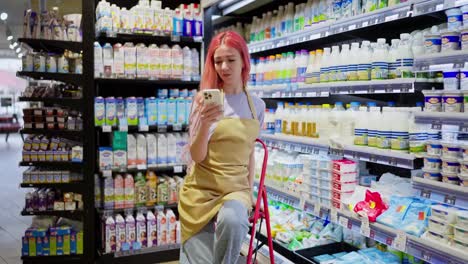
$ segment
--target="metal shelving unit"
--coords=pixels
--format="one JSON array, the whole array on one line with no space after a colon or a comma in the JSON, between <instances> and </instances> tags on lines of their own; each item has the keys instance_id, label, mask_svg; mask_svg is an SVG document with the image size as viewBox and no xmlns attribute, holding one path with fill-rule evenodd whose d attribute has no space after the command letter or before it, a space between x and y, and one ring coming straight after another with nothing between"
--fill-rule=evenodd
<instances>
[{"instance_id":1,"label":"metal shelving unit","mask_svg":"<svg viewBox=\"0 0 468 264\"><path fill-rule=\"evenodd\" d=\"M112 254L100 254L99 258L97 263L107 263L122 264L145 263L158 263L178 260L180 252L180 245L176 244L171 245L166 245L155 247L140 249L142 250L124 252L120 252Z\"/></svg>"},{"instance_id":2,"label":"metal shelving unit","mask_svg":"<svg viewBox=\"0 0 468 264\"><path fill-rule=\"evenodd\" d=\"M105 125L107 126L97 127L95 128L99 131L101 131L104 133L109 133L113 131L117 131L133 133L142 132L154 132L158 133L175 132L180 132L189 130L187 125L162 125L140 126L122 126L114 127Z\"/></svg>"},{"instance_id":3,"label":"metal shelving unit","mask_svg":"<svg viewBox=\"0 0 468 264\"><path fill-rule=\"evenodd\" d=\"M82 216L84 212L83 210L77 210L79 209L71 211L67 210L58 210L38 211L27 211L23 210L20 215L27 216L39 215L46 216L53 216L64 217L68 218L81 217Z\"/></svg>"},{"instance_id":4,"label":"metal shelving unit","mask_svg":"<svg viewBox=\"0 0 468 264\"><path fill-rule=\"evenodd\" d=\"M98 208L96 209L99 214L104 214L109 212L116 213L123 213L127 211L131 210L135 212L139 210L152 210L156 208L158 206L162 206L166 209L177 209L178 204L176 203L174 204L156 204L152 206L138 206L130 208L115 208L111 209L105 208Z\"/></svg>"},{"instance_id":5,"label":"metal shelving unit","mask_svg":"<svg viewBox=\"0 0 468 264\"><path fill-rule=\"evenodd\" d=\"M32 78L38 80L52 80L59 81L76 85L83 85L83 74L65 73L60 73L38 72L34 72L21 71L17 72L17 77L27 77Z\"/></svg>"},{"instance_id":6,"label":"metal shelving unit","mask_svg":"<svg viewBox=\"0 0 468 264\"><path fill-rule=\"evenodd\" d=\"M49 161L51 162L45 161L33 161L29 162L23 161L19 163L19 166L30 166L43 167L61 169L67 169L78 170L84 168L83 163L65 162L67 161L61 162L63 161Z\"/></svg>"},{"instance_id":7,"label":"metal shelving unit","mask_svg":"<svg viewBox=\"0 0 468 264\"><path fill-rule=\"evenodd\" d=\"M83 182L70 182L68 183L21 183L20 186L22 188L57 188L63 190L76 192L81 193L84 191L84 186Z\"/></svg>"},{"instance_id":8,"label":"metal shelving unit","mask_svg":"<svg viewBox=\"0 0 468 264\"><path fill-rule=\"evenodd\" d=\"M60 105L69 107L75 109L81 109L83 106L83 99L79 98L50 98L30 97L19 97L19 101L26 102L41 102L48 105Z\"/></svg>"},{"instance_id":9,"label":"metal shelving unit","mask_svg":"<svg viewBox=\"0 0 468 264\"><path fill-rule=\"evenodd\" d=\"M18 41L26 44L33 49L38 51L43 50L50 52L64 53L64 50L70 50L76 52L80 52L83 48L83 43L81 42L66 41L56 40L36 39L26 38L19 38Z\"/></svg>"},{"instance_id":10,"label":"metal shelving unit","mask_svg":"<svg viewBox=\"0 0 468 264\"><path fill-rule=\"evenodd\" d=\"M81 137L84 135L83 131L73 130L67 130L47 129L21 129L20 132L22 134L46 135L52 136L65 137Z\"/></svg>"}]
</instances>

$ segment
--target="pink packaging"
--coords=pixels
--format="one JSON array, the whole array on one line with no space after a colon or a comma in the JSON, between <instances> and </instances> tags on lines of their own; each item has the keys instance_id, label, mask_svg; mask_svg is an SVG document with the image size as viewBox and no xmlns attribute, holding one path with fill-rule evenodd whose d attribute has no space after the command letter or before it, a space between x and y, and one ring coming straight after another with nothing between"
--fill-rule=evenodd
<instances>
[{"instance_id":1,"label":"pink packaging","mask_svg":"<svg viewBox=\"0 0 468 264\"><path fill-rule=\"evenodd\" d=\"M354 191L356 187L357 183L357 181L351 182L342 183L342 182L333 181L332 183L332 187L334 191L343 191L345 192Z\"/></svg>"},{"instance_id":2,"label":"pink packaging","mask_svg":"<svg viewBox=\"0 0 468 264\"><path fill-rule=\"evenodd\" d=\"M332 179L333 181L342 182L351 182L356 181L357 177L357 172L355 172L341 173L337 171L333 171L332 175Z\"/></svg>"},{"instance_id":3,"label":"pink packaging","mask_svg":"<svg viewBox=\"0 0 468 264\"><path fill-rule=\"evenodd\" d=\"M355 172L357 169L357 165L355 161L349 160L344 159L342 160L333 160L333 170L338 172L341 173Z\"/></svg>"},{"instance_id":4,"label":"pink packaging","mask_svg":"<svg viewBox=\"0 0 468 264\"><path fill-rule=\"evenodd\" d=\"M163 211L159 211L157 214L157 245L159 246L168 244L167 243L167 226L168 228L167 218Z\"/></svg>"},{"instance_id":5,"label":"pink packaging","mask_svg":"<svg viewBox=\"0 0 468 264\"><path fill-rule=\"evenodd\" d=\"M341 191L333 190L332 193L332 198L338 201L343 201L341 200L346 199L352 196L354 192L355 191Z\"/></svg>"},{"instance_id":6,"label":"pink packaging","mask_svg":"<svg viewBox=\"0 0 468 264\"><path fill-rule=\"evenodd\" d=\"M334 199L332 199L332 206L338 209L341 209L342 206L341 201Z\"/></svg>"}]
</instances>

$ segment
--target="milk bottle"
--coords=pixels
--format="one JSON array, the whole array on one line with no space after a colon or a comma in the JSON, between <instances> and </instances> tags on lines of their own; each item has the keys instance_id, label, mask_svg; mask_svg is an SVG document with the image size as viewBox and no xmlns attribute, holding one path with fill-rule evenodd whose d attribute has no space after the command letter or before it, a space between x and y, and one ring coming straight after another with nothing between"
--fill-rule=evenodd
<instances>
[{"instance_id":1,"label":"milk bottle","mask_svg":"<svg viewBox=\"0 0 468 264\"><path fill-rule=\"evenodd\" d=\"M392 39L391 42L391 47L389 53L389 79L393 79L397 78L397 70L398 64L397 59L400 55L398 53L399 44L400 40L398 39Z\"/></svg>"},{"instance_id":2,"label":"milk bottle","mask_svg":"<svg viewBox=\"0 0 468 264\"><path fill-rule=\"evenodd\" d=\"M377 147L383 149L390 149L391 145L392 132L392 127L394 124L392 123L394 116L394 109L391 107L383 107L382 109L381 122L379 126L378 133L377 143Z\"/></svg>"},{"instance_id":3,"label":"milk bottle","mask_svg":"<svg viewBox=\"0 0 468 264\"><path fill-rule=\"evenodd\" d=\"M369 80L370 80L371 76L372 62L372 58L371 60L372 55L370 47L370 42L368 41L363 41L361 47L359 55L358 66L358 80L362 81Z\"/></svg>"},{"instance_id":4,"label":"milk bottle","mask_svg":"<svg viewBox=\"0 0 468 264\"><path fill-rule=\"evenodd\" d=\"M360 49L359 48L359 43L355 42L351 44L351 50L349 55L345 55L348 57L342 57L342 61L343 60L348 62L346 73L346 80L349 81L354 81L358 80L358 65Z\"/></svg>"},{"instance_id":5,"label":"milk bottle","mask_svg":"<svg viewBox=\"0 0 468 264\"><path fill-rule=\"evenodd\" d=\"M368 132L368 146L371 147L377 147L377 143L378 133L379 127L382 121L381 118L380 107L375 106L371 106L369 109L369 113Z\"/></svg>"},{"instance_id":6,"label":"milk bottle","mask_svg":"<svg viewBox=\"0 0 468 264\"><path fill-rule=\"evenodd\" d=\"M320 82L329 82L330 63L330 59L331 49L329 48L324 48L324 51L323 56L321 61L320 70Z\"/></svg>"},{"instance_id":7,"label":"milk bottle","mask_svg":"<svg viewBox=\"0 0 468 264\"><path fill-rule=\"evenodd\" d=\"M312 76L313 78L312 74L314 69L314 65L316 58L316 51L310 51L309 53L307 69L306 70L305 83L309 84L312 83L313 83Z\"/></svg>"},{"instance_id":8,"label":"milk bottle","mask_svg":"<svg viewBox=\"0 0 468 264\"><path fill-rule=\"evenodd\" d=\"M414 59L413 54L411 47L411 35L406 33L400 35L401 40L398 46L397 59L397 78L414 78L414 75L412 71Z\"/></svg>"},{"instance_id":9,"label":"milk bottle","mask_svg":"<svg viewBox=\"0 0 468 264\"><path fill-rule=\"evenodd\" d=\"M381 80L388 79L388 62L389 60L388 55L388 51L386 47L385 42L386 41L384 38L380 38L377 40L377 44L376 48L373 53L372 58L372 64L371 79L374 80Z\"/></svg>"},{"instance_id":10,"label":"milk bottle","mask_svg":"<svg viewBox=\"0 0 468 264\"><path fill-rule=\"evenodd\" d=\"M333 82L338 80L338 62L340 54L340 51L339 46L332 46L332 49L331 54L329 60L330 65L329 68L329 82Z\"/></svg>"},{"instance_id":11,"label":"milk bottle","mask_svg":"<svg viewBox=\"0 0 468 264\"><path fill-rule=\"evenodd\" d=\"M282 122L284 109L284 105L283 102L278 102L277 109L275 115L275 134L281 134L283 130L282 127Z\"/></svg>"},{"instance_id":12,"label":"milk bottle","mask_svg":"<svg viewBox=\"0 0 468 264\"><path fill-rule=\"evenodd\" d=\"M348 69L348 65L350 57L350 55L349 48L350 48L349 44L343 44L342 47L337 64L337 81L346 81L347 79Z\"/></svg>"},{"instance_id":13,"label":"milk bottle","mask_svg":"<svg viewBox=\"0 0 468 264\"><path fill-rule=\"evenodd\" d=\"M302 50L301 49L299 58L296 60L297 74L297 83L303 83L305 82L305 78L307 66L308 54L306 50Z\"/></svg>"}]
</instances>

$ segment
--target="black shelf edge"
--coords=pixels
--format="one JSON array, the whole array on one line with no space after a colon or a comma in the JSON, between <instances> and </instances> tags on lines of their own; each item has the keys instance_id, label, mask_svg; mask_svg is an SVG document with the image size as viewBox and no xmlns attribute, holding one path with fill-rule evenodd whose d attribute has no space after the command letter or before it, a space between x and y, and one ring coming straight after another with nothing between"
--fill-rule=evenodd
<instances>
[{"instance_id":1,"label":"black shelf edge","mask_svg":"<svg viewBox=\"0 0 468 264\"><path fill-rule=\"evenodd\" d=\"M52 98L32 97L19 97L18 100L22 102L42 102L46 104L53 104L67 106L76 109L81 109L82 107L83 99L81 98Z\"/></svg>"},{"instance_id":2,"label":"black shelf edge","mask_svg":"<svg viewBox=\"0 0 468 264\"><path fill-rule=\"evenodd\" d=\"M128 210L137 211L141 209L152 210L156 208L158 206L162 206L166 209L177 209L178 205L178 203L175 203L171 204L156 204L152 206L141 206L129 208L121 208L115 209L117 208L110 209L100 208L96 208L96 209L99 214L103 214L108 212L119 213L123 213Z\"/></svg>"},{"instance_id":3,"label":"black shelf edge","mask_svg":"<svg viewBox=\"0 0 468 264\"><path fill-rule=\"evenodd\" d=\"M150 263L159 263L179 260L180 250L180 245L176 244L171 245L166 245L157 247L147 248L142 249L135 252L119 252L113 253L99 254L99 258L96 263L103 263L105 264L110 263L117 264Z\"/></svg>"},{"instance_id":4,"label":"black shelf edge","mask_svg":"<svg viewBox=\"0 0 468 264\"><path fill-rule=\"evenodd\" d=\"M28 166L47 167L51 167L59 169L80 169L83 167L83 163L81 163L58 161L53 162L52 160L51 162L45 161L31 161L29 162L25 161L21 161L18 166Z\"/></svg>"},{"instance_id":5,"label":"black shelf edge","mask_svg":"<svg viewBox=\"0 0 468 264\"><path fill-rule=\"evenodd\" d=\"M187 167L186 165L181 164L177 164L175 165L168 165L153 167L137 168L129 168L121 169L115 168L111 170L102 170L101 173L106 173L110 171L114 174L121 173L131 173L140 172L153 171L157 173L164 173L173 172L171 173L177 175L181 174L185 174ZM175 167L180 167L178 166L182 167L182 171L180 172L174 172Z\"/></svg>"},{"instance_id":6,"label":"black shelf edge","mask_svg":"<svg viewBox=\"0 0 468 264\"><path fill-rule=\"evenodd\" d=\"M102 44L109 43L113 44L118 43L124 44L126 42L132 42L135 44L139 43L143 43L147 45L153 44L162 45L162 44L173 45L178 44L182 48L185 46L192 48L200 49L202 42L202 38L198 37L170 36L162 36L147 34L140 34L132 33L134 34L126 33L118 33L114 36L108 36L104 33L99 33L96 40Z\"/></svg>"},{"instance_id":7,"label":"black shelf edge","mask_svg":"<svg viewBox=\"0 0 468 264\"><path fill-rule=\"evenodd\" d=\"M188 132L188 127L187 125L183 125L181 126L181 130L174 130L174 126L172 125L166 125L162 126L156 125L150 125L152 126L148 126L148 131L140 131L140 130L139 126L128 126L127 130L129 130L125 132L134 133L140 132L145 133L150 132L161 133L182 132ZM120 131L120 128L117 126L113 126L111 131ZM96 130L103 132L102 126L95 126ZM108 132L104 132L102 133L110 133Z\"/></svg>"},{"instance_id":8,"label":"black shelf edge","mask_svg":"<svg viewBox=\"0 0 468 264\"><path fill-rule=\"evenodd\" d=\"M58 256L22 256L21 259L23 262L23 264L30 264L49 263L63 263L72 264L76 263L78 264L83 263L82 259L84 255L62 255Z\"/></svg>"},{"instance_id":9,"label":"black shelf edge","mask_svg":"<svg viewBox=\"0 0 468 264\"><path fill-rule=\"evenodd\" d=\"M162 88L181 87L192 87L196 88L200 83L199 81L193 81L171 80L166 80L168 79L160 80L138 79L112 78L95 78L95 82L101 86L100 89L104 86L108 85L109 88L114 88L113 85L140 85L138 86L145 85L153 85L157 88L162 87Z\"/></svg>"},{"instance_id":10,"label":"black shelf edge","mask_svg":"<svg viewBox=\"0 0 468 264\"><path fill-rule=\"evenodd\" d=\"M65 83L69 83L77 85L82 85L83 81L82 74L66 73L60 73L38 72L34 72L18 71L17 74L18 77L28 77L39 80L43 79L44 80L51 80L60 81Z\"/></svg>"},{"instance_id":11,"label":"black shelf edge","mask_svg":"<svg viewBox=\"0 0 468 264\"><path fill-rule=\"evenodd\" d=\"M26 44L32 48L33 49L37 51L43 50L51 52L62 52L65 50L70 50L75 52L79 52L82 50L83 46L82 42L69 41L55 40L40 39L24 38L19 38L18 41Z\"/></svg>"},{"instance_id":12,"label":"black shelf edge","mask_svg":"<svg viewBox=\"0 0 468 264\"><path fill-rule=\"evenodd\" d=\"M57 188L63 190L67 190L79 192L83 192L84 189L83 182L70 182L68 183L21 183L20 186L22 188Z\"/></svg>"},{"instance_id":13,"label":"black shelf edge","mask_svg":"<svg viewBox=\"0 0 468 264\"><path fill-rule=\"evenodd\" d=\"M20 130L20 133L25 134L32 134L36 135L37 134L46 135L67 137L82 137L83 135L83 131L66 130L44 129L24 129Z\"/></svg>"},{"instance_id":14,"label":"black shelf edge","mask_svg":"<svg viewBox=\"0 0 468 264\"><path fill-rule=\"evenodd\" d=\"M23 210L22 212L21 210L21 215L24 216L44 215L51 216L57 216L69 218L76 216L84 215L83 214L84 210L77 210L71 211L63 210L57 211L59 210L41 211L36 211L30 212Z\"/></svg>"}]
</instances>

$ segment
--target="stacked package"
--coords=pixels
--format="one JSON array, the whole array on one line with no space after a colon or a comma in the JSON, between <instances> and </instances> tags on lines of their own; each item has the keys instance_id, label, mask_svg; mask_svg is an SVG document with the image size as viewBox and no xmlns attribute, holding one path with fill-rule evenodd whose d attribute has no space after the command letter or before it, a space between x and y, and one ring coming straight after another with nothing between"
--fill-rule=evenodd
<instances>
[{"instance_id":1,"label":"stacked package","mask_svg":"<svg viewBox=\"0 0 468 264\"><path fill-rule=\"evenodd\" d=\"M343 200L349 198L353 194L355 189L357 185L357 163L350 160L343 159L341 160L334 160L332 164L333 164L332 182L332 203L335 208L341 209L341 205Z\"/></svg>"}]
</instances>

